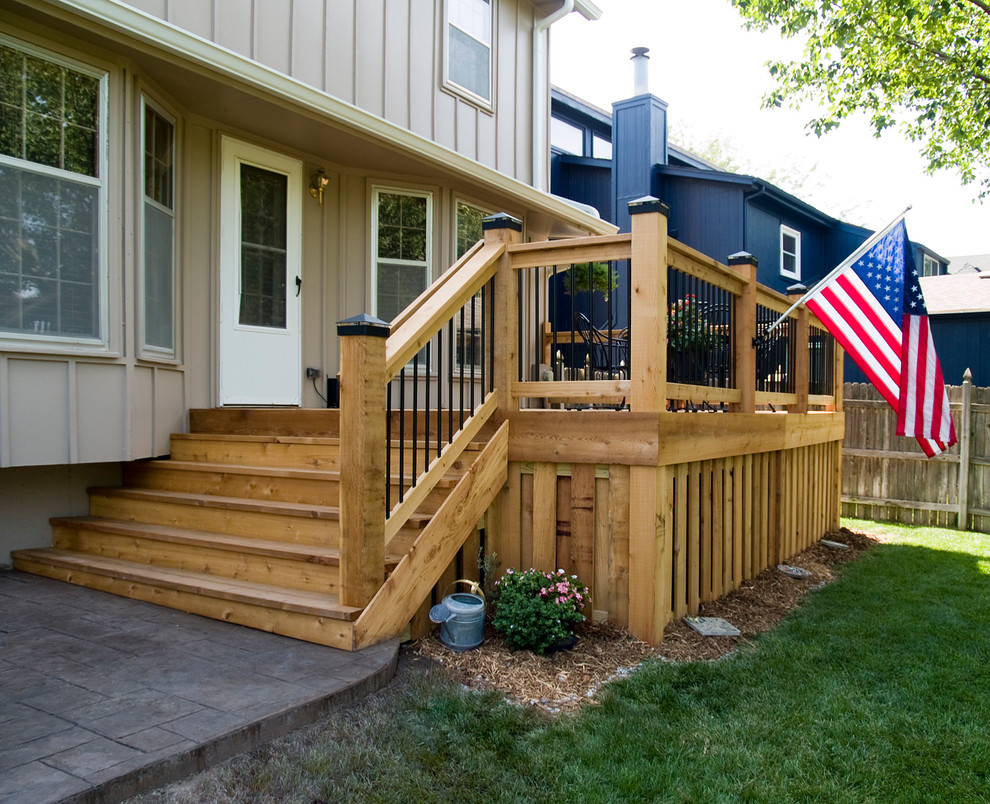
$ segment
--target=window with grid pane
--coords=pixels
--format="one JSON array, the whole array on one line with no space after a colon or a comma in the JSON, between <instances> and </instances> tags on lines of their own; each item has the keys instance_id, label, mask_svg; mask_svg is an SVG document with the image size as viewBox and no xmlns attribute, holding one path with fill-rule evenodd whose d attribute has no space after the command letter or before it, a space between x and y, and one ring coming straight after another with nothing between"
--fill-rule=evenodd
<instances>
[{"instance_id":1,"label":"window with grid pane","mask_svg":"<svg viewBox=\"0 0 990 804\"><path fill-rule=\"evenodd\" d=\"M99 159L103 113L101 101L104 76L89 73L0 41L0 330L12 333L30 333L77 338L100 338L100 241L103 183Z\"/></svg>"},{"instance_id":2,"label":"window with grid pane","mask_svg":"<svg viewBox=\"0 0 990 804\"><path fill-rule=\"evenodd\" d=\"M392 320L427 287L431 252L430 231L432 197L428 194L380 190L375 190L375 229L374 238L376 269L376 315L386 321Z\"/></svg>"},{"instance_id":3,"label":"window with grid pane","mask_svg":"<svg viewBox=\"0 0 990 804\"><path fill-rule=\"evenodd\" d=\"M144 331L145 346L169 352L174 351L174 206L173 195L174 173L174 125L146 104L144 116Z\"/></svg>"}]
</instances>

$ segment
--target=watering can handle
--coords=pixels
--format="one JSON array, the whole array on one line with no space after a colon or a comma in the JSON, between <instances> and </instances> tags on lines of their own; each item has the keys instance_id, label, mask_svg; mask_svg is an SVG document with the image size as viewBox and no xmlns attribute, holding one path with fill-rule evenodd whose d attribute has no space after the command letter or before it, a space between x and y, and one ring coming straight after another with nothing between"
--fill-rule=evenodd
<instances>
[{"instance_id":1,"label":"watering can handle","mask_svg":"<svg viewBox=\"0 0 990 804\"><path fill-rule=\"evenodd\" d=\"M444 590L441 596L441 600L446 596L448 591L454 586L458 584L465 584L469 586L471 593L480 596L487 608L487 601L484 593L481 587L477 582L466 579L459 579L450 583Z\"/></svg>"}]
</instances>

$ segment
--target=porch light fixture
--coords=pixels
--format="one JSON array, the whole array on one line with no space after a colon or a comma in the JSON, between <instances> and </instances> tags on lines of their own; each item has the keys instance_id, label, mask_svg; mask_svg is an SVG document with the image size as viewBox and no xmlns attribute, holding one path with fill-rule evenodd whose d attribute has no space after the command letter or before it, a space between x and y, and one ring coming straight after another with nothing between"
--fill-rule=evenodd
<instances>
[{"instance_id":1,"label":"porch light fixture","mask_svg":"<svg viewBox=\"0 0 990 804\"><path fill-rule=\"evenodd\" d=\"M324 169L320 168L313 174L309 193L312 197L316 198L321 206L323 206L324 200L324 191L330 180L325 175Z\"/></svg>"}]
</instances>

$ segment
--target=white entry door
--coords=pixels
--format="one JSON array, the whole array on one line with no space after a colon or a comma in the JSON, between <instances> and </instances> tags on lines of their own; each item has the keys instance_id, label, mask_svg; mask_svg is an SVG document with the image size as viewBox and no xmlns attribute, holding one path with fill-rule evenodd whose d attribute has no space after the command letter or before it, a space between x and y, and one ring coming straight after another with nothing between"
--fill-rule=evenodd
<instances>
[{"instance_id":1,"label":"white entry door","mask_svg":"<svg viewBox=\"0 0 990 804\"><path fill-rule=\"evenodd\" d=\"M299 405L301 401L301 241L302 163L265 149L225 137L222 142L220 313L220 359L219 382L221 405Z\"/></svg>"}]
</instances>

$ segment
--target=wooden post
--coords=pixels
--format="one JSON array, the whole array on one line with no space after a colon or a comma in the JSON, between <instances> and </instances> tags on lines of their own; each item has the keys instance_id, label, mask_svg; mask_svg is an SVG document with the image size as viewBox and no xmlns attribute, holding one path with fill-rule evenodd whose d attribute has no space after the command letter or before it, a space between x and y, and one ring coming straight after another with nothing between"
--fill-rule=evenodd
<instances>
[{"instance_id":1,"label":"wooden post","mask_svg":"<svg viewBox=\"0 0 990 804\"><path fill-rule=\"evenodd\" d=\"M728 257L727 264L735 269L739 275L745 282L741 296L737 299L736 322L734 337L735 345L735 382L741 396L740 402L729 407L734 412L755 413L756 376L756 355L753 341L756 335L756 308L757 291L756 270L759 262L756 257L745 252L739 252Z\"/></svg>"},{"instance_id":2,"label":"wooden post","mask_svg":"<svg viewBox=\"0 0 990 804\"><path fill-rule=\"evenodd\" d=\"M670 209L655 198L644 198L629 204L632 234L632 258L630 266L631 305L630 328L632 338L630 364L631 376L630 411L663 415L666 401L667 251L667 217ZM667 467L631 466L630 471L629 506L629 629L638 637L652 644L659 643L670 614L672 562L672 540L670 532L672 517L671 478Z\"/></svg>"},{"instance_id":3,"label":"wooden post","mask_svg":"<svg viewBox=\"0 0 990 804\"><path fill-rule=\"evenodd\" d=\"M494 349L493 382L498 401L499 417L505 420L512 409L511 385L518 379L518 335L519 325L517 272L512 269L511 255L506 251L502 256L494 281L494 318L493 327ZM511 567L521 568L520 494L510 486L509 493L502 493L497 496L486 519L486 543L498 545L503 560L500 573ZM486 242L503 242L507 245L519 243L522 237L522 222L506 213L500 213L485 218L481 224ZM518 471L508 476L519 484ZM503 563L507 558L513 563Z\"/></svg>"},{"instance_id":4,"label":"wooden post","mask_svg":"<svg viewBox=\"0 0 990 804\"><path fill-rule=\"evenodd\" d=\"M841 527L842 505L842 441L834 443L833 449L834 453L833 487L832 491L834 515L830 524L831 530L838 531ZM840 344L833 339L834 347L833 393L835 414L842 414L844 410L844 350Z\"/></svg>"},{"instance_id":5,"label":"wooden post","mask_svg":"<svg viewBox=\"0 0 990 804\"><path fill-rule=\"evenodd\" d=\"M512 406L511 387L519 378L518 363L519 359L518 346L519 319L517 274L512 268L511 254L506 251L501 258L498 270L494 278L494 361L493 374L495 390L498 395L500 413L504 419ZM522 222L506 213L501 213L484 218L482 225L486 242L504 242L507 246L521 242Z\"/></svg>"},{"instance_id":6,"label":"wooden post","mask_svg":"<svg viewBox=\"0 0 990 804\"><path fill-rule=\"evenodd\" d=\"M957 528L961 530L968 530L968 496L970 461L971 436L972 376L971 370L967 368L963 375L962 396L962 408L960 414L960 428L959 441L960 445L959 462L959 483L958 490L959 510Z\"/></svg>"},{"instance_id":7,"label":"wooden post","mask_svg":"<svg viewBox=\"0 0 990 804\"><path fill-rule=\"evenodd\" d=\"M361 315L338 323L341 353L340 367L340 602L345 606L365 607L384 582L386 467L386 402L385 347L390 325L371 316Z\"/></svg>"},{"instance_id":8,"label":"wooden post","mask_svg":"<svg viewBox=\"0 0 990 804\"><path fill-rule=\"evenodd\" d=\"M810 331L810 314L808 308L802 305L797 311L794 365L794 384L797 401L791 412L798 413L807 413L809 409L810 361L809 341ZM788 288L788 297L795 301L803 295L806 290L804 285L798 284Z\"/></svg>"}]
</instances>

